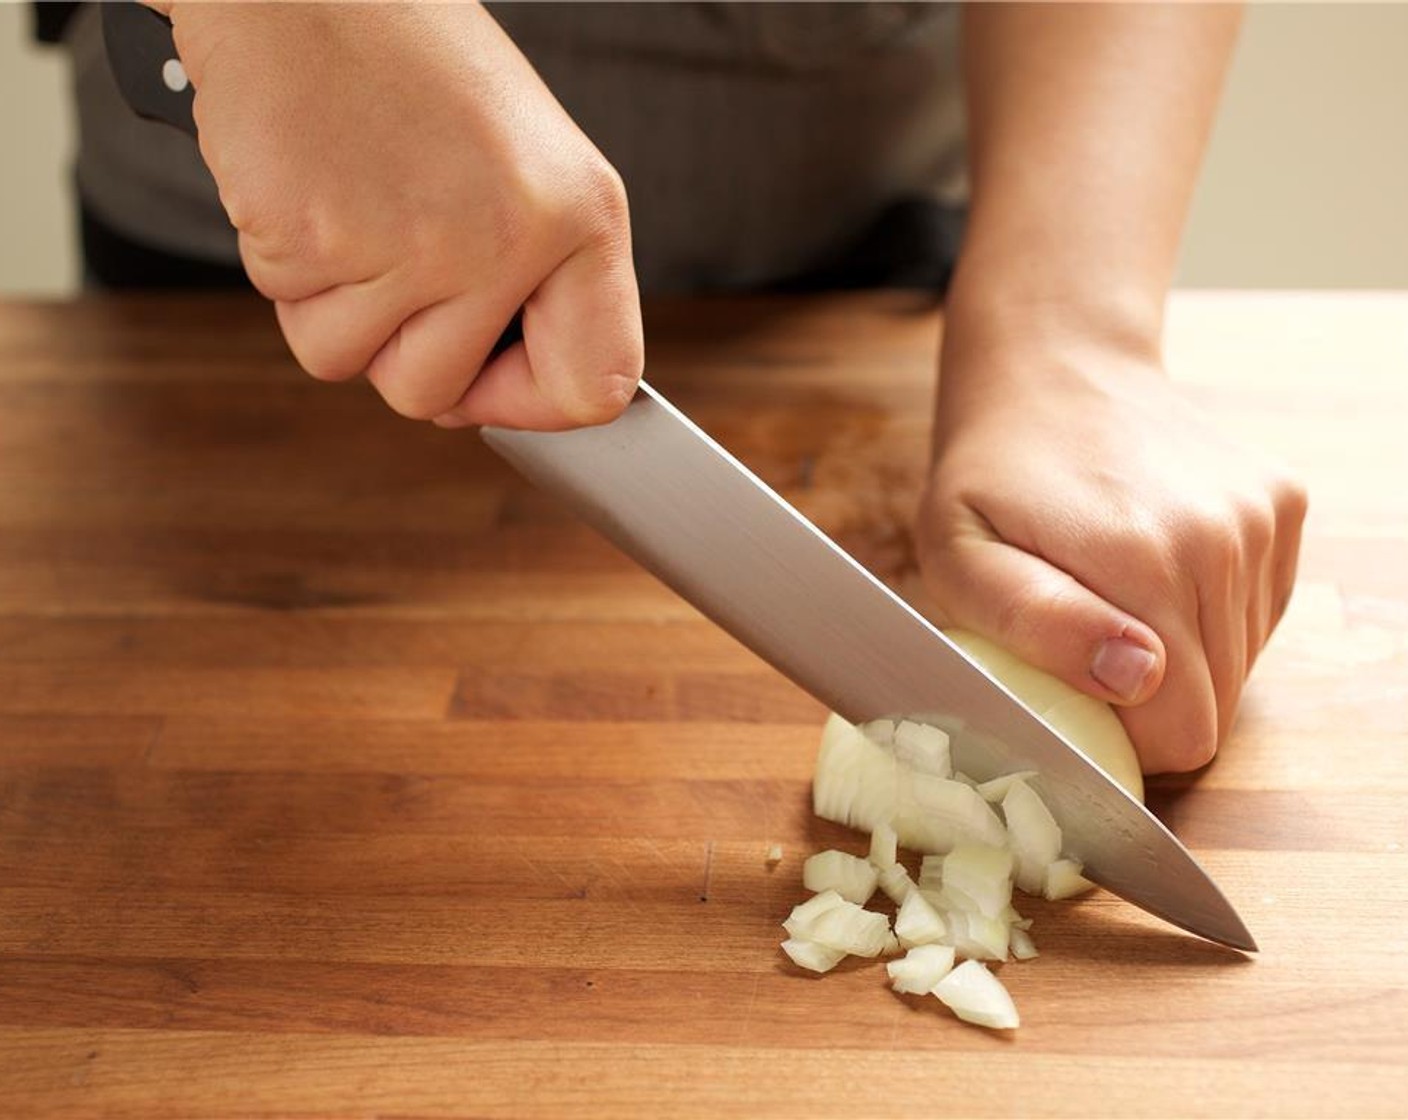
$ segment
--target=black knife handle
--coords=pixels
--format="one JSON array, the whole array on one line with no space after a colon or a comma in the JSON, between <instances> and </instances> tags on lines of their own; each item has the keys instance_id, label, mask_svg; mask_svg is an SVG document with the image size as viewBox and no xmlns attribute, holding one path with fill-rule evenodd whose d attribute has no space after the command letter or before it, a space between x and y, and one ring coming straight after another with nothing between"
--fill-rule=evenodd
<instances>
[{"instance_id":1,"label":"black knife handle","mask_svg":"<svg viewBox=\"0 0 1408 1120\"><path fill-rule=\"evenodd\" d=\"M170 124L195 137L197 132L193 111L194 91L176 52L170 21L154 10L128 0L100 4L105 46L111 68L121 93L133 110L142 117Z\"/></svg>"}]
</instances>

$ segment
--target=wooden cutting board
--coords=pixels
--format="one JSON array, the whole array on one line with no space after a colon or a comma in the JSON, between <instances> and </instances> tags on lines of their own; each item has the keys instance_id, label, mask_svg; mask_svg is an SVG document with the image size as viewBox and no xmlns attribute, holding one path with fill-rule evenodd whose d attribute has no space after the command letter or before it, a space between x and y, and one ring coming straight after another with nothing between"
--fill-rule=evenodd
<instances>
[{"instance_id":1,"label":"wooden cutting board","mask_svg":"<svg viewBox=\"0 0 1408 1120\"><path fill-rule=\"evenodd\" d=\"M1263 947L1250 959L1178 934L1109 897L1027 908L1042 956L1002 970L1025 1021L1012 1039L959 1024L935 1001L895 997L874 964L802 976L776 950L808 853L859 839L810 815L807 786L822 710L502 466L471 436L400 421L361 386L319 386L295 371L265 305L240 298L158 298L0 305L0 1114L7 1116L748 1116L1005 1115L1408 1116L1408 296L1186 294L1173 305L1169 360L1188 394L1306 475L1313 500L1296 600L1256 672L1232 741L1207 773L1154 783L1150 801L1222 882ZM913 575L908 524L923 462L939 315L909 296L657 304L648 313L651 379L887 580Z\"/></svg>"}]
</instances>

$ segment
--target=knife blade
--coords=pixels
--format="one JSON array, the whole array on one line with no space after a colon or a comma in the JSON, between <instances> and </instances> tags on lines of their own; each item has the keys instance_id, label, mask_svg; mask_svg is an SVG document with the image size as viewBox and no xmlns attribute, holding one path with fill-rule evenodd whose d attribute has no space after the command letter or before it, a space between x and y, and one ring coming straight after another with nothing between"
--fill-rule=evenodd
<instances>
[{"instance_id":1,"label":"knife blade","mask_svg":"<svg viewBox=\"0 0 1408 1120\"><path fill-rule=\"evenodd\" d=\"M978 779L1028 768L1038 771L1041 794L1063 830L1065 852L1084 863L1084 875L1142 909L1194 934L1240 949L1256 950L1256 943L1228 900L1188 851L1156 817L947 638L645 382L621 417L606 425L551 434L489 427L480 430L484 442L538 486L563 498L582 518L772 666L852 723L903 717L937 725L950 734L955 764Z\"/></svg>"}]
</instances>

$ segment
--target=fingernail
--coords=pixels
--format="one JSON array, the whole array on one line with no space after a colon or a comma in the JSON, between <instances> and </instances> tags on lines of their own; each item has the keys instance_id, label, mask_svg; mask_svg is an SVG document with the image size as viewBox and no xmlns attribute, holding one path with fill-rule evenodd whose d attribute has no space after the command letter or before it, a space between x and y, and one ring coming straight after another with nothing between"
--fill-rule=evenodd
<instances>
[{"instance_id":1,"label":"fingernail","mask_svg":"<svg viewBox=\"0 0 1408 1120\"><path fill-rule=\"evenodd\" d=\"M470 422L453 413L446 413L432 419L434 425L443 429L457 429L469 426Z\"/></svg>"},{"instance_id":2,"label":"fingernail","mask_svg":"<svg viewBox=\"0 0 1408 1120\"><path fill-rule=\"evenodd\" d=\"M1133 700L1142 692L1156 665L1156 656L1146 648L1127 639L1107 639L1100 647L1091 663L1091 673L1095 680L1125 700Z\"/></svg>"}]
</instances>

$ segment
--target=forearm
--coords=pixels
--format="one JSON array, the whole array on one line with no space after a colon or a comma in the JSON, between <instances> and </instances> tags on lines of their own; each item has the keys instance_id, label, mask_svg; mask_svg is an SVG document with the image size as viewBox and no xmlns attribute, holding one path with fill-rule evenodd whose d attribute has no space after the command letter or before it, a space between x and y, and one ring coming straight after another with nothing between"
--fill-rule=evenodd
<instances>
[{"instance_id":1,"label":"forearm","mask_svg":"<svg viewBox=\"0 0 1408 1120\"><path fill-rule=\"evenodd\" d=\"M1182 228L1240 19L1240 7L1228 5L1060 4L976 4L965 6L962 45L968 102L972 204L970 222L950 301L950 315L987 324L993 332L1092 331L1119 345L1157 349L1164 300L1174 272Z\"/></svg>"}]
</instances>

